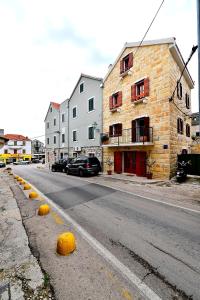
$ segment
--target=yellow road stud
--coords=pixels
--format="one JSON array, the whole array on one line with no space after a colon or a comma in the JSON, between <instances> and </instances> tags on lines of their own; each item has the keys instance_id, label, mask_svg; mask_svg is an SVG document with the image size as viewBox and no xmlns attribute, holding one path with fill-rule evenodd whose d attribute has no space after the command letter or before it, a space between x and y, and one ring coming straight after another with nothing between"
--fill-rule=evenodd
<instances>
[{"instance_id":1,"label":"yellow road stud","mask_svg":"<svg viewBox=\"0 0 200 300\"><path fill-rule=\"evenodd\" d=\"M32 187L28 184L25 184L24 186L24 190L30 190L31 188Z\"/></svg>"},{"instance_id":2,"label":"yellow road stud","mask_svg":"<svg viewBox=\"0 0 200 300\"><path fill-rule=\"evenodd\" d=\"M59 236L57 240L57 253L61 255L67 255L74 251L76 248L75 238L73 234L70 232L65 232L60 235Z\"/></svg>"},{"instance_id":3,"label":"yellow road stud","mask_svg":"<svg viewBox=\"0 0 200 300\"><path fill-rule=\"evenodd\" d=\"M40 206L38 211L38 215L43 216L43 215L47 215L50 211L50 209L49 205L45 204L44 204Z\"/></svg>"},{"instance_id":4,"label":"yellow road stud","mask_svg":"<svg viewBox=\"0 0 200 300\"><path fill-rule=\"evenodd\" d=\"M39 197L39 195L35 192L30 192L29 195L30 200L31 199L35 199Z\"/></svg>"}]
</instances>

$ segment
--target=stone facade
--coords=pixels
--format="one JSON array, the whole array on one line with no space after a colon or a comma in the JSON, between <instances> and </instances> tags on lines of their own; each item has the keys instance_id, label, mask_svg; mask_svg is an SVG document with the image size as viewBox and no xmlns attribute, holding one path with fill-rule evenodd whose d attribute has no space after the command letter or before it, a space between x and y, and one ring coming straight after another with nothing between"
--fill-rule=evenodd
<instances>
[{"instance_id":1,"label":"stone facade","mask_svg":"<svg viewBox=\"0 0 200 300\"><path fill-rule=\"evenodd\" d=\"M123 130L131 128L131 124L132 120L144 117L149 117L149 126L153 128L153 141L152 145L145 143L132 144L120 147L120 145L113 147L108 147L109 143L103 146L103 152L104 170L109 169L105 162L109 158L114 161L114 151L145 151L148 158L155 161L152 170L154 178L168 178L172 176L175 170L177 154L181 153L182 149L188 149L192 139L185 137L185 132L181 135L177 135L177 117L184 119L184 129L186 122L190 124L190 118L184 116L169 99L181 74L181 70L174 58L170 50L171 45L175 48L176 53L180 54L177 49L174 39L167 39L169 40L147 42L139 49L135 58L133 58L133 66L130 70L124 77L120 76L120 61L130 53L135 53L137 46L129 44L125 46L117 60L109 72L104 81L103 99L103 132L107 133L111 124L122 123ZM149 96L145 98L145 101L140 101L133 103L131 100L131 86L145 77L149 77ZM190 88L192 88L192 80L188 80L189 74L188 77L183 76L181 81L183 86L183 99L178 101L175 93L174 100L178 107L189 115L191 109L186 109L184 97L186 90L190 97ZM111 112L109 106L109 97L118 91L122 91L122 104L117 112Z\"/></svg>"}]
</instances>

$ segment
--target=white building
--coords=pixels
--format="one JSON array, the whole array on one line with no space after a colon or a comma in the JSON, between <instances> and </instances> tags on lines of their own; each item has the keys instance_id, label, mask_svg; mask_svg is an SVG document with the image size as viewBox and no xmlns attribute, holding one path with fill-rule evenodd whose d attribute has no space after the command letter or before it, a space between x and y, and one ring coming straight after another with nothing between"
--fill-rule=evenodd
<instances>
[{"instance_id":1,"label":"white building","mask_svg":"<svg viewBox=\"0 0 200 300\"><path fill-rule=\"evenodd\" d=\"M15 134L7 134L3 136L8 140L4 146L0 149L0 160L6 162L4 163L9 163L20 160L31 160L32 156L31 153L31 140L27 137L21 135Z\"/></svg>"}]
</instances>

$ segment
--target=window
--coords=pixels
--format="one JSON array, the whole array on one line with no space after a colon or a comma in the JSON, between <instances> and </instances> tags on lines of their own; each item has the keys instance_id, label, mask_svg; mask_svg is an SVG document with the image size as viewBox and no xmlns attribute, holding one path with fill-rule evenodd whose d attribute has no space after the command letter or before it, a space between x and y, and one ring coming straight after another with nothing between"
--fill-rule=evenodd
<instances>
[{"instance_id":1,"label":"window","mask_svg":"<svg viewBox=\"0 0 200 300\"><path fill-rule=\"evenodd\" d=\"M26 141L23 141L23 146L27 145L26 144Z\"/></svg>"},{"instance_id":2,"label":"window","mask_svg":"<svg viewBox=\"0 0 200 300\"><path fill-rule=\"evenodd\" d=\"M17 149L14 149L14 154L17 154Z\"/></svg>"},{"instance_id":3,"label":"window","mask_svg":"<svg viewBox=\"0 0 200 300\"><path fill-rule=\"evenodd\" d=\"M47 122L47 130L49 127L49 122Z\"/></svg>"},{"instance_id":4,"label":"window","mask_svg":"<svg viewBox=\"0 0 200 300\"><path fill-rule=\"evenodd\" d=\"M111 96L110 96L109 100L109 104L110 110L111 110L118 107L122 105L122 91L120 91L116 93Z\"/></svg>"},{"instance_id":5,"label":"window","mask_svg":"<svg viewBox=\"0 0 200 300\"><path fill-rule=\"evenodd\" d=\"M146 78L137 82L133 85L131 87L131 101L136 101L142 98L149 96L149 78Z\"/></svg>"},{"instance_id":6,"label":"window","mask_svg":"<svg viewBox=\"0 0 200 300\"><path fill-rule=\"evenodd\" d=\"M188 124L186 124L186 136L189 137L190 137L190 125Z\"/></svg>"},{"instance_id":7,"label":"window","mask_svg":"<svg viewBox=\"0 0 200 300\"><path fill-rule=\"evenodd\" d=\"M23 150L23 154L26 154L26 150L24 148Z\"/></svg>"},{"instance_id":8,"label":"window","mask_svg":"<svg viewBox=\"0 0 200 300\"><path fill-rule=\"evenodd\" d=\"M129 70L133 65L133 53L131 52L120 61L120 74L121 74Z\"/></svg>"},{"instance_id":9,"label":"window","mask_svg":"<svg viewBox=\"0 0 200 300\"><path fill-rule=\"evenodd\" d=\"M77 116L77 107L74 107L72 110L72 114L73 118L76 118Z\"/></svg>"},{"instance_id":10,"label":"window","mask_svg":"<svg viewBox=\"0 0 200 300\"><path fill-rule=\"evenodd\" d=\"M75 130L73 130L73 141L77 141L77 131Z\"/></svg>"},{"instance_id":11,"label":"window","mask_svg":"<svg viewBox=\"0 0 200 300\"><path fill-rule=\"evenodd\" d=\"M181 81L180 83L178 80L177 85L177 96L180 101L182 98L182 93L183 93Z\"/></svg>"},{"instance_id":12,"label":"window","mask_svg":"<svg viewBox=\"0 0 200 300\"><path fill-rule=\"evenodd\" d=\"M54 144L56 144L56 136L54 136Z\"/></svg>"},{"instance_id":13,"label":"window","mask_svg":"<svg viewBox=\"0 0 200 300\"><path fill-rule=\"evenodd\" d=\"M8 154L8 150L6 148L4 151L4 154Z\"/></svg>"},{"instance_id":14,"label":"window","mask_svg":"<svg viewBox=\"0 0 200 300\"><path fill-rule=\"evenodd\" d=\"M180 118L178 118L177 121L177 133L182 134L183 134L183 120Z\"/></svg>"},{"instance_id":15,"label":"window","mask_svg":"<svg viewBox=\"0 0 200 300\"><path fill-rule=\"evenodd\" d=\"M47 143L49 146L49 138L47 138Z\"/></svg>"},{"instance_id":16,"label":"window","mask_svg":"<svg viewBox=\"0 0 200 300\"><path fill-rule=\"evenodd\" d=\"M50 112L52 112L52 106L50 109Z\"/></svg>"},{"instance_id":17,"label":"window","mask_svg":"<svg viewBox=\"0 0 200 300\"><path fill-rule=\"evenodd\" d=\"M54 126L56 126L56 118L54 118Z\"/></svg>"},{"instance_id":18,"label":"window","mask_svg":"<svg viewBox=\"0 0 200 300\"><path fill-rule=\"evenodd\" d=\"M88 101L88 110L89 112L94 110L94 98L90 98Z\"/></svg>"},{"instance_id":19,"label":"window","mask_svg":"<svg viewBox=\"0 0 200 300\"><path fill-rule=\"evenodd\" d=\"M188 94L186 92L185 96L185 100L186 108L189 109L190 109L190 99Z\"/></svg>"},{"instance_id":20,"label":"window","mask_svg":"<svg viewBox=\"0 0 200 300\"><path fill-rule=\"evenodd\" d=\"M65 122L65 114L62 114L62 118L61 116L62 122Z\"/></svg>"},{"instance_id":21,"label":"window","mask_svg":"<svg viewBox=\"0 0 200 300\"><path fill-rule=\"evenodd\" d=\"M17 146L17 141L14 141L14 146Z\"/></svg>"},{"instance_id":22,"label":"window","mask_svg":"<svg viewBox=\"0 0 200 300\"><path fill-rule=\"evenodd\" d=\"M84 90L84 83L81 83L79 87L79 90L81 94Z\"/></svg>"},{"instance_id":23,"label":"window","mask_svg":"<svg viewBox=\"0 0 200 300\"><path fill-rule=\"evenodd\" d=\"M62 143L65 143L65 134L62 134Z\"/></svg>"},{"instance_id":24,"label":"window","mask_svg":"<svg viewBox=\"0 0 200 300\"><path fill-rule=\"evenodd\" d=\"M123 124L120 123L116 124L109 126L109 136L112 137L122 136L122 125Z\"/></svg>"},{"instance_id":25,"label":"window","mask_svg":"<svg viewBox=\"0 0 200 300\"><path fill-rule=\"evenodd\" d=\"M94 127L92 126L90 127L88 127L88 139L94 139Z\"/></svg>"},{"instance_id":26,"label":"window","mask_svg":"<svg viewBox=\"0 0 200 300\"><path fill-rule=\"evenodd\" d=\"M198 136L200 136L200 132L196 132L196 136L200 137Z\"/></svg>"}]
</instances>

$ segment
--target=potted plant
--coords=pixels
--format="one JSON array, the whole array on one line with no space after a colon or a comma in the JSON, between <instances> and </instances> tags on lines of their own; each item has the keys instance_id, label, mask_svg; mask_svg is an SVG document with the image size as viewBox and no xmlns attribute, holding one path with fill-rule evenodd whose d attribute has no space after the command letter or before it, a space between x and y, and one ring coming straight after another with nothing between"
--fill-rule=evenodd
<instances>
[{"instance_id":1,"label":"potted plant","mask_svg":"<svg viewBox=\"0 0 200 300\"><path fill-rule=\"evenodd\" d=\"M108 143L109 139L109 138L108 134L102 134L101 136L101 140L102 144L104 144Z\"/></svg>"},{"instance_id":2,"label":"potted plant","mask_svg":"<svg viewBox=\"0 0 200 300\"><path fill-rule=\"evenodd\" d=\"M113 161L111 158L108 158L105 162L108 167L107 173L108 175L112 175L112 171L111 167L112 167L114 162Z\"/></svg>"},{"instance_id":3,"label":"potted plant","mask_svg":"<svg viewBox=\"0 0 200 300\"><path fill-rule=\"evenodd\" d=\"M152 168L156 161L151 159L152 158L148 158L146 161L146 164L148 168L147 173L146 175L147 179L152 179Z\"/></svg>"}]
</instances>

